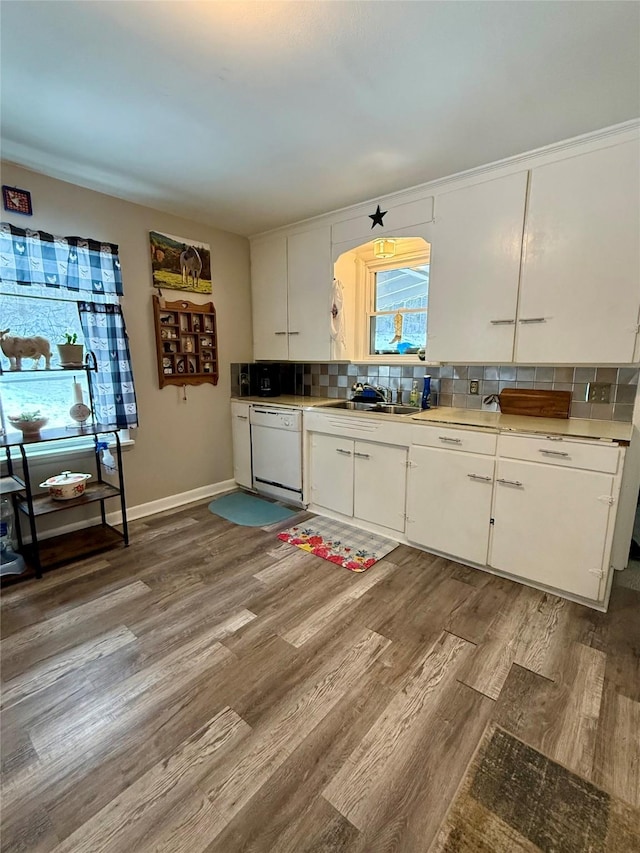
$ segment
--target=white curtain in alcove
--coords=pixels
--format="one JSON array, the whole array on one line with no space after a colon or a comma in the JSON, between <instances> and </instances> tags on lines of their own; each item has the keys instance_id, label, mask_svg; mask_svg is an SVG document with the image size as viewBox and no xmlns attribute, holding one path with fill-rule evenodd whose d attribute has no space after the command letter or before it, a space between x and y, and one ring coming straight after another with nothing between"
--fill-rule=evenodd
<instances>
[{"instance_id":1,"label":"white curtain in alcove","mask_svg":"<svg viewBox=\"0 0 640 853\"><path fill-rule=\"evenodd\" d=\"M331 300L331 347L330 356L332 360L344 360L346 356L345 322L344 313L344 289L342 283L334 277L333 282Z\"/></svg>"}]
</instances>

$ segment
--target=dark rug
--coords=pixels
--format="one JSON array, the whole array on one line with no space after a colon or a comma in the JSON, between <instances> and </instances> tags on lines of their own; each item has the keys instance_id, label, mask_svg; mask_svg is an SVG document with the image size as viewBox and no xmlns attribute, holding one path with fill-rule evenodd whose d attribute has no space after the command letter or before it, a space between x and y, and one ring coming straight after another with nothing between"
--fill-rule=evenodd
<instances>
[{"instance_id":1,"label":"dark rug","mask_svg":"<svg viewBox=\"0 0 640 853\"><path fill-rule=\"evenodd\" d=\"M624 853L640 850L640 811L612 796L543 755L497 726L492 725L487 730L432 848L433 853L511 853L543 851L547 853Z\"/></svg>"}]
</instances>

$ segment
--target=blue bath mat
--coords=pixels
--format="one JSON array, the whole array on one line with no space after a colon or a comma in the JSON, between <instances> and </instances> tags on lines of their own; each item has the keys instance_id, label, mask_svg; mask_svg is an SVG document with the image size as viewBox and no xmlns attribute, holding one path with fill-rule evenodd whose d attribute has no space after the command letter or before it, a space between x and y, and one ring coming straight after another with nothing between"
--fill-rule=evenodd
<instances>
[{"instance_id":1,"label":"blue bath mat","mask_svg":"<svg viewBox=\"0 0 640 853\"><path fill-rule=\"evenodd\" d=\"M260 527L279 522L294 516L297 513L277 504L242 492L234 492L215 499L208 506L209 511L238 525Z\"/></svg>"}]
</instances>

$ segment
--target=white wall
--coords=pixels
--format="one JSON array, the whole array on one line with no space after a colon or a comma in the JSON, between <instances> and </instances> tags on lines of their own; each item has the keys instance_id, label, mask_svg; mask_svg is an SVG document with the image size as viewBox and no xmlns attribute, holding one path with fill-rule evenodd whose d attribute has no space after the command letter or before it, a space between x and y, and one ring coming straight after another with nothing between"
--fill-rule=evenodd
<instances>
[{"instance_id":1,"label":"white wall","mask_svg":"<svg viewBox=\"0 0 640 853\"><path fill-rule=\"evenodd\" d=\"M2 163L2 183L31 191L34 216L28 217L2 212L3 220L27 229L44 230L54 234L90 237L119 244L125 294L122 304L129 337L141 427L133 432L135 447L124 454L127 504L131 507L227 480L232 477L230 410L230 362L249 361L252 355L249 248L248 239L35 173L8 163ZM152 283L149 244L150 230L157 230L210 243L213 286L213 296L163 290L167 298L204 302L213 299L217 313L220 377L218 385L191 386L187 391L187 403L181 401L182 389L174 386L159 390L158 383L152 304Z\"/></svg>"}]
</instances>

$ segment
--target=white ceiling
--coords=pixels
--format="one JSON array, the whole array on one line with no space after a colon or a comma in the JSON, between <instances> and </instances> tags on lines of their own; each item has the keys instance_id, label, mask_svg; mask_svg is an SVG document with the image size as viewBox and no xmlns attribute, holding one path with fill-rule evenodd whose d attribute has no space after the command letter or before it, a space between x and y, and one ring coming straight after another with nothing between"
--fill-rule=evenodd
<instances>
[{"instance_id":1,"label":"white ceiling","mask_svg":"<svg viewBox=\"0 0 640 853\"><path fill-rule=\"evenodd\" d=\"M356 2L89 2L5 0L0 5L2 32L2 151L4 158L58 178L244 234L255 233L640 116L640 2L585 2L444 2L389 0Z\"/></svg>"}]
</instances>

